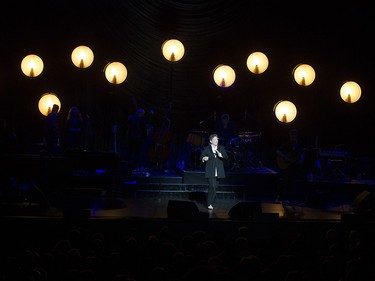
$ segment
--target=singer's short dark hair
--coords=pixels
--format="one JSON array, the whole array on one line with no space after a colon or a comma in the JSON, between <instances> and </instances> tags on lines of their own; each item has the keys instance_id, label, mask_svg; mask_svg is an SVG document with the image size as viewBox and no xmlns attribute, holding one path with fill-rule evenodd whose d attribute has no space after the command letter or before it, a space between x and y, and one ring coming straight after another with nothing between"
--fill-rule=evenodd
<instances>
[{"instance_id":1,"label":"singer's short dark hair","mask_svg":"<svg viewBox=\"0 0 375 281\"><path fill-rule=\"evenodd\" d=\"M218 137L218 135L216 134L211 134L209 137L209 141L211 141L214 137Z\"/></svg>"}]
</instances>

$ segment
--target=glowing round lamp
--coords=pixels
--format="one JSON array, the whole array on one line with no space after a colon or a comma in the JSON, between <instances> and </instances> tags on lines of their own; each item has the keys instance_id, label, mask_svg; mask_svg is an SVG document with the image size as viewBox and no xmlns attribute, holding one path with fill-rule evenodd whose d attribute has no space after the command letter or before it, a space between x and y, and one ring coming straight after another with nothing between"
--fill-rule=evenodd
<instances>
[{"instance_id":1,"label":"glowing round lamp","mask_svg":"<svg viewBox=\"0 0 375 281\"><path fill-rule=\"evenodd\" d=\"M39 56L32 54L25 56L21 63L21 69L24 74L29 77L35 77L39 76L42 72L44 68L44 65L42 60Z\"/></svg>"},{"instance_id":2,"label":"glowing round lamp","mask_svg":"<svg viewBox=\"0 0 375 281\"><path fill-rule=\"evenodd\" d=\"M125 80L127 77L127 69L122 63L118 62L111 62L113 63L108 63L105 67L104 71L106 79L111 83L114 84L120 84L125 81Z\"/></svg>"},{"instance_id":3,"label":"glowing round lamp","mask_svg":"<svg viewBox=\"0 0 375 281\"><path fill-rule=\"evenodd\" d=\"M284 123L289 123L293 121L296 118L297 114L297 108L292 102L283 100L275 104L273 111L275 116L279 122Z\"/></svg>"},{"instance_id":4,"label":"glowing round lamp","mask_svg":"<svg viewBox=\"0 0 375 281\"><path fill-rule=\"evenodd\" d=\"M47 116L51 111L53 105L56 104L60 107L59 112L61 109L61 103L58 97L53 93L46 93L42 95L42 96L39 100L38 105L39 111L45 116Z\"/></svg>"},{"instance_id":5,"label":"glowing round lamp","mask_svg":"<svg viewBox=\"0 0 375 281\"><path fill-rule=\"evenodd\" d=\"M179 40L175 39L170 39L165 41L162 45L162 53L165 59L166 59L171 62L176 62L182 59L183 55L184 57L185 50L184 46Z\"/></svg>"},{"instance_id":6,"label":"glowing round lamp","mask_svg":"<svg viewBox=\"0 0 375 281\"><path fill-rule=\"evenodd\" d=\"M94 58L94 55L92 51L89 47L85 46L78 46L73 50L71 55L71 59L74 65L79 68L86 68L90 66L93 62Z\"/></svg>"},{"instance_id":7,"label":"glowing round lamp","mask_svg":"<svg viewBox=\"0 0 375 281\"><path fill-rule=\"evenodd\" d=\"M247 66L250 71L255 74L260 74L264 72L265 72L268 67L269 63L267 56L261 52L252 52L247 59Z\"/></svg>"},{"instance_id":8,"label":"glowing round lamp","mask_svg":"<svg viewBox=\"0 0 375 281\"><path fill-rule=\"evenodd\" d=\"M346 81L342 86L340 90L340 95L343 100L348 103L354 103L358 101L360 99L361 95L361 89L359 85L355 82L351 81Z\"/></svg>"},{"instance_id":9,"label":"glowing round lamp","mask_svg":"<svg viewBox=\"0 0 375 281\"><path fill-rule=\"evenodd\" d=\"M315 71L310 65L306 64L299 64L294 68L293 73L294 78L297 83L302 86L307 86L311 85L314 81L316 76Z\"/></svg>"},{"instance_id":10,"label":"glowing round lamp","mask_svg":"<svg viewBox=\"0 0 375 281\"><path fill-rule=\"evenodd\" d=\"M218 86L226 88L226 87L230 87L235 81L236 77L235 71L230 66L226 65L218 65L214 70L213 74L213 78L215 82Z\"/></svg>"}]
</instances>

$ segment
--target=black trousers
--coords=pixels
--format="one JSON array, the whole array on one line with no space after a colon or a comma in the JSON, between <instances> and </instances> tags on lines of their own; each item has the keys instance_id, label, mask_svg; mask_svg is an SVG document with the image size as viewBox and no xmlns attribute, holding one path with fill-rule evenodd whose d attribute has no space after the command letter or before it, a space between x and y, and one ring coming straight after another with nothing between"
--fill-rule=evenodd
<instances>
[{"instance_id":1,"label":"black trousers","mask_svg":"<svg viewBox=\"0 0 375 281\"><path fill-rule=\"evenodd\" d=\"M208 178L209 186L208 185L207 202L207 206L212 205L216 197L216 191L218 186L219 180L217 177L210 177L212 178Z\"/></svg>"}]
</instances>

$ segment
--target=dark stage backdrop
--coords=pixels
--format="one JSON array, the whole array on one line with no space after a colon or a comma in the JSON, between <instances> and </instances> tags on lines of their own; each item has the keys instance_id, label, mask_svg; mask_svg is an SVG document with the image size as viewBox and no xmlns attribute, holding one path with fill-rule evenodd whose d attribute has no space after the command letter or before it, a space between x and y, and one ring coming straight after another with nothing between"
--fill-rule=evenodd
<instances>
[{"instance_id":1,"label":"dark stage backdrop","mask_svg":"<svg viewBox=\"0 0 375 281\"><path fill-rule=\"evenodd\" d=\"M2 37L0 75L0 117L14 134L20 151L30 152L43 139L43 116L38 112L37 103L42 93L55 92L62 101L61 117L65 118L70 106L77 105L90 119L93 130L92 148L96 150L111 150L113 124L118 125L120 147L125 144L125 119L139 107L154 111L157 118L169 117L176 151L185 145L186 136L192 131L211 131L220 113L229 112L239 131L261 133L264 152L272 157L274 149L291 127L299 129L306 146L316 145L329 151L339 144L346 144L357 155L374 155L372 123L374 119L372 86L371 37L374 21L368 6L356 2L343 6L332 7L303 4L296 6L282 2L276 4L271 1L205 1L201 0L179 1L160 0L132 1L100 1L79 0L75 1L42 1L26 3L12 2L0 20L0 30ZM294 101L298 109L297 119L290 125L280 125L274 118L272 112L275 103L281 99ZM162 57L161 48L164 40L176 37L185 44L186 54L180 62L171 64ZM103 68L110 61L122 61L128 69L128 77L122 85L114 86L105 81ZM41 76L31 79L23 75L20 69L21 59L32 52L44 59L45 69ZM80 70L74 67L70 59L71 52L77 45L88 45L95 54L94 64L88 69ZM293 80L292 71L298 63L308 63L315 68L317 75L315 83L307 88L299 87ZM215 86L211 73L218 64L229 64L236 72L236 81L230 88L224 89ZM340 86L347 80L357 81L362 86L362 98L355 104L345 104L339 97ZM270 63L266 72L260 76L250 73L246 66L246 60L252 51L262 51L268 56Z\"/></svg>"}]
</instances>

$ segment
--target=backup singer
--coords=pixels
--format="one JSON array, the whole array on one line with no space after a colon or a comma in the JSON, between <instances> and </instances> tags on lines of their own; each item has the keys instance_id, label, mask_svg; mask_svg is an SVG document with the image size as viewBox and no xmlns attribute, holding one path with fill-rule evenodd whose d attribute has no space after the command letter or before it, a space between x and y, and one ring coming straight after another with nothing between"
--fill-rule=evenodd
<instances>
[{"instance_id":1,"label":"backup singer","mask_svg":"<svg viewBox=\"0 0 375 281\"><path fill-rule=\"evenodd\" d=\"M209 144L203 148L201 152L200 159L205 165L205 176L208 180L209 185L208 186L207 201L207 205L209 210L213 210L213 205L216 195L216 190L218 186L220 179L225 178L225 172L223 160L229 159L224 146L218 144L219 139L217 134L211 134L209 137Z\"/></svg>"}]
</instances>

